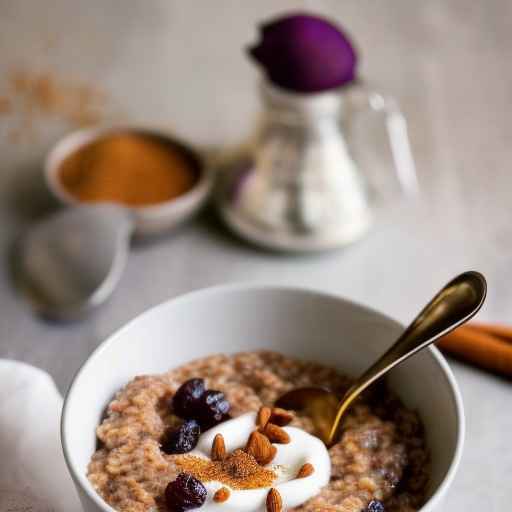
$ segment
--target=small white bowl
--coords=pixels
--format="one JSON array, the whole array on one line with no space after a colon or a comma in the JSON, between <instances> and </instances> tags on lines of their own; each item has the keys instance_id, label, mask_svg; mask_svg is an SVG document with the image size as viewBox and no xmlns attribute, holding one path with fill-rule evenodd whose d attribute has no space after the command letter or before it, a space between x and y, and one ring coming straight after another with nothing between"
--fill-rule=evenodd
<instances>
[{"instance_id":1,"label":"small white bowl","mask_svg":"<svg viewBox=\"0 0 512 512\"><path fill-rule=\"evenodd\" d=\"M341 371L356 376L389 346L403 329L398 323L383 315L338 297L308 290L266 286L237 285L209 289L191 293L158 306L141 315L114 334L93 353L77 374L66 397L62 416L61 431L64 454L86 512L114 512L96 492L86 477L88 463L96 447L95 430L100 421L105 407L115 393L136 375L160 373L199 357L214 353L269 349L335 366ZM388 382L408 406L417 410L423 421L431 457L431 478L428 491L428 500L420 512L431 512L436 510L452 481L460 460L464 437L464 413L458 387L445 360L434 347L421 352L393 371Z\"/></svg>"},{"instance_id":2,"label":"small white bowl","mask_svg":"<svg viewBox=\"0 0 512 512\"><path fill-rule=\"evenodd\" d=\"M155 235L170 231L178 226L194 215L204 204L210 195L213 183L212 172L206 168L198 154L188 146L169 135L163 132L151 129L120 126L116 127L84 129L71 133L59 141L48 154L45 161L44 170L45 180L51 193L64 205L71 206L90 204L79 200L67 191L60 181L59 172L63 160L81 147L107 135L117 133L138 133L157 137L166 143L176 148L190 161L191 165L198 174L197 182L190 191L174 199L153 205L141 207L132 207L126 206L133 214L135 222L135 234L140 236Z\"/></svg>"}]
</instances>

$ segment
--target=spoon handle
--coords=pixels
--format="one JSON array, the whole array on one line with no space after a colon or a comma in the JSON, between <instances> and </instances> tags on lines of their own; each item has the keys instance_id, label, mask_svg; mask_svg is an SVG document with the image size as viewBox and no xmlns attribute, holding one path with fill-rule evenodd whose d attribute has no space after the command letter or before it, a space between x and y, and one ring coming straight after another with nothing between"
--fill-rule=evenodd
<instances>
[{"instance_id":1,"label":"spoon handle","mask_svg":"<svg viewBox=\"0 0 512 512\"><path fill-rule=\"evenodd\" d=\"M340 402L338 411L329 436L329 442L335 441L341 417L356 397L369 386L387 372L408 358L466 322L476 314L484 302L487 288L486 281L482 274L474 271L469 271L459 275L442 288L424 308L397 340L376 362L361 375L346 393Z\"/></svg>"}]
</instances>

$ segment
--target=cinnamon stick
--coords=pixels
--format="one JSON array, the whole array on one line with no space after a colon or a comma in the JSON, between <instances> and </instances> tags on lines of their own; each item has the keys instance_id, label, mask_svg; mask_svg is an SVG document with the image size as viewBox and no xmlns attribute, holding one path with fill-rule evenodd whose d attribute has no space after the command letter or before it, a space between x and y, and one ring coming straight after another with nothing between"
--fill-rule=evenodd
<instances>
[{"instance_id":1,"label":"cinnamon stick","mask_svg":"<svg viewBox=\"0 0 512 512\"><path fill-rule=\"evenodd\" d=\"M458 358L495 373L509 377L512 377L512 343L505 341L494 335L469 325L460 327L437 342L437 346L443 351Z\"/></svg>"},{"instance_id":2,"label":"cinnamon stick","mask_svg":"<svg viewBox=\"0 0 512 512\"><path fill-rule=\"evenodd\" d=\"M478 330L497 337L505 341L512 343L512 327L501 324L492 324L477 322L479 323L472 323L467 326L468 327Z\"/></svg>"}]
</instances>

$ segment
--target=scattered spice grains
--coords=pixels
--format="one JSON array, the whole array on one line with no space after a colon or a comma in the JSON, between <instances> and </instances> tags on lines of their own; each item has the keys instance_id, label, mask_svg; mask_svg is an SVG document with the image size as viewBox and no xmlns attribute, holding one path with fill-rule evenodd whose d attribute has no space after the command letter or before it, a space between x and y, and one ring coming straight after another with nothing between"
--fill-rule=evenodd
<instances>
[{"instance_id":1,"label":"scattered spice grains","mask_svg":"<svg viewBox=\"0 0 512 512\"><path fill-rule=\"evenodd\" d=\"M221 488L217 490L214 494L213 499L215 502L220 503L224 502L228 500L230 496L230 490L226 487L221 487Z\"/></svg>"},{"instance_id":2,"label":"scattered spice grains","mask_svg":"<svg viewBox=\"0 0 512 512\"><path fill-rule=\"evenodd\" d=\"M257 461L250 455L238 449L228 456L222 461L213 461L200 457L189 455L180 456L176 458L176 463L182 471L191 474L196 478L203 482L214 481L218 481L231 488L240 490L247 489L256 489L270 486L277 477L274 472L259 465Z\"/></svg>"},{"instance_id":3,"label":"scattered spice grains","mask_svg":"<svg viewBox=\"0 0 512 512\"><path fill-rule=\"evenodd\" d=\"M10 77L11 89L24 100L25 110L34 113L38 112L59 116L79 126L84 126L97 123L100 119L99 107L103 104L105 97L96 87L83 83L63 78L49 72L33 72L22 69L12 70Z\"/></svg>"},{"instance_id":4,"label":"scattered spice grains","mask_svg":"<svg viewBox=\"0 0 512 512\"><path fill-rule=\"evenodd\" d=\"M35 121L44 116L51 116L65 121L75 127L82 127L96 124L101 121L106 101L106 95L95 86L82 82L66 78L49 71L40 71L17 67L7 73L7 89L0 99L0 115L16 116L13 126L8 133L9 140L18 140L33 137L35 130Z\"/></svg>"},{"instance_id":5,"label":"scattered spice grains","mask_svg":"<svg viewBox=\"0 0 512 512\"><path fill-rule=\"evenodd\" d=\"M315 470L313 465L309 463L305 463L299 470L297 476L297 478L305 478L313 474Z\"/></svg>"},{"instance_id":6,"label":"scattered spice grains","mask_svg":"<svg viewBox=\"0 0 512 512\"><path fill-rule=\"evenodd\" d=\"M267 512L281 512L283 507L282 500L280 493L275 488L271 488L267 495L266 500L266 508Z\"/></svg>"},{"instance_id":7,"label":"scattered spice grains","mask_svg":"<svg viewBox=\"0 0 512 512\"><path fill-rule=\"evenodd\" d=\"M212 445L211 456L212 461L223 461L226 457L226 449L224 440L223 436L219 432L215 437Z\"/></svg>"}]
</instances>

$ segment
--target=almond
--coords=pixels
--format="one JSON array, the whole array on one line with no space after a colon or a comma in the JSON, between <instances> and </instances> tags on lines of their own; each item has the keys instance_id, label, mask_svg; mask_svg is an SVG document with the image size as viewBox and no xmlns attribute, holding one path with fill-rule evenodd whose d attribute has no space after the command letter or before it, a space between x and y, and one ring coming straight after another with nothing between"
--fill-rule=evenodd
<instances>
[{"instance_id":1,"label":"almond","mask_svg":"<svg viewBox=\"0 0 512 512\"><path fill-rule=\"evenodd\" d=\"M225 459L226 455L226 449L224 440L223 436L219 432L214 438L212 446L211 455L211 459L214 461L221 461Z\"/></svg>"},{"instance_id":2,"label":"almond","mask_svg":"<svg viewBox=\"0 0 512 512\"><path fill-rule=\"evenodd\" d=\"M264 428L269 420L269 419L271 415L272 411L269 407L263 406L259 409L257 416L256 421L257 426L260 428Z\"/></svg>"},{"instance_id":3,"label":"almond","mask_svg":"<svg viewBox=\"0 0 512 512\"><path fill-rule=\"evenodd\" d=\"M228 500L230 496L230 490L226 487L221 487L221 488L217 490L214 494L213 499L215 502L220 503L224 502Z\"/></svg>"},{"instance_id":4,"label":"almond","mask_svg":"<svg viewBox=\"0 0 512 512\"><path fill-rule=\"evenodd\" d=\"M271 461L275 455L275 452L271 449L275 447L273 447L270 442L268 438L257 431L251 433L245 448L246 453L253 456L258 463L264 465L269 463L266 461Z\"/></svg>"},{"instance_id":5,"label":"almond","mask_svg":"<svg viewBox=\"0 0 512 512\"><path fill-rule=\"evenodd\" d=\"M269 422L265 427L262 432L271 442L281 444L287 444L291 441L288 433L280 427L274 424Z\"/></svg>"},{"instance_id":6,"label":"almond","mask_svg":"<svg viewBox=\"0 0 512 512\"><path fill-rule=\"evenodd\" d=\"M281 408L274 408L271 412L270 419L269 421L274 424L282 427L288 425L292 421L294 416L291 412Z\"/></svg>"},{"instance_id":7,"label":"almond","mask_svg":"<svg viewBox=\"0 0 512 512\"><path fill-rule=\"evenodd\" d=\"M309 476L313 474L315 470L313 465L309 463L305 463L299 470L297 476L297 478L304 478Z\"/></svg>"},{"instance_id":8,"label":"almond","mask_svg":"<svg viewBox=\"0 0 512 512\"><path fill-rule=\"evenodd\" d=\"M263 458L258 462L263 466L264 466L271 463L275 456L277 452L277 448L275 446L271 445L269 446L271 446L269 454L267 458Z\"/></svg>"},{"instance_id":9,"label":"almond","mask_svg":"<svg viewBox=\"0 0 512 512\"><path fill-rule=\"evenodd\" d=\"M267 512L282 512L282 499L280 494L275 488L271 488L267 495L266 500L266 508Z\"/></svg>"}]
</instances>

